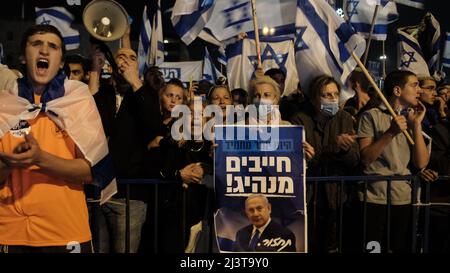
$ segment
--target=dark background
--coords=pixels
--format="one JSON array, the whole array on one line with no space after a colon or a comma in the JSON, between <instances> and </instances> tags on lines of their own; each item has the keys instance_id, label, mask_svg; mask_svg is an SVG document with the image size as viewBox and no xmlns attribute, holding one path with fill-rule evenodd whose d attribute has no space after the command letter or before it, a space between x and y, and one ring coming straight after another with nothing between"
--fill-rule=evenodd
<instances>
[{"instance_id":1,"label":"dark background","mask_svg":"<svg viewBox=\"0 0 450 273\"><path fill-rule=\"evenodd\" d=\"M2 43L5 51L5 59L3 62L12 66L16 66L18 53L17 49L21 34L26 27L34 22L35 18L35 14L34 7L38 7L63 6L76 17L74 27L80 31L81 37L81 48L68 53L79 53L86 56L89 55L89 45L88 41L89 37L81 22L82 13L85 5L92 0L10 0L8 1L2 1L2 6L0 9L0 43ZM388 38L385 44L387 59L386 66L388 71L395 69L396 63L396 29L399 27L418 24L426 11L430 11L440 23L441 27L441 33L450 32L450 19L448 14L450 1L446 0L427 0L425 10L421 10L406 6L397 4L397 8L400 16L399 20L394 23L389 25L389 31ZM163 31L164 39L168 40L170 44L165 44L165 49L167 53L165 61L174 61L199 60L204 57L204 46L207 44L198 39L189 46L185 46L180 40L174 30L170 21L171 9L176 0L161 0L161 4L163 21ZM142 11L145 4L152 0L116 0L125 7L129 14L134 20L131 27L131 36L133 48L137 49L138 41L138 36L141 24ZM369 56L369 60L377 62L382 52L381 42L376 41L372 41ZM337 7L342 6L342 0L336 0ZM82 5L68 5L71 1ZM113 48L118 47L118 43L109 45ZM444 39L441 39L441 48L443 51ZM448 75L450 71L446 70Z\"/></svg>"}]
</instances>

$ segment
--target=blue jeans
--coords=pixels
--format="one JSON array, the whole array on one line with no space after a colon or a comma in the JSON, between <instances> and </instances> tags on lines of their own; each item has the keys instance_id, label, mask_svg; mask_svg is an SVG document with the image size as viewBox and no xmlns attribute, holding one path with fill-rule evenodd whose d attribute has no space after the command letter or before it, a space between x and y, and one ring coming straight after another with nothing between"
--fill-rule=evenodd
<instances>
[{"instance_id":1,"label":"blue jeans","mask_svg":"<svg viewBox=\"0 0 450 273\"><path fill-rule=\"evenodd\" d=\"M98 213L93 214L93 205L89 205L90 216L96 218L98 230L93 224L92 229L94 246L97 253L125 253L126 220L126 211L125 200L124 198L118 199L112 198L111 200L101 206L100 207ZM141 236L141 231L146 218L147 203L139 200L130 200L130 253L136 253L139 247Z\"/></svg>"}]
</instances>

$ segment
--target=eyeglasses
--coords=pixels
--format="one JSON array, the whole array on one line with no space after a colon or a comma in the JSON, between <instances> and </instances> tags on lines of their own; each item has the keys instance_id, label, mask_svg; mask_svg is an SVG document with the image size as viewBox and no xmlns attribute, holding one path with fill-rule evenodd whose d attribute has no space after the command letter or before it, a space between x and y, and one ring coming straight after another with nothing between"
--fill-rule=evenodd
<instances>
[{"instance_id":1,"label":"eyeglasses","mask_svg":"<svg viewBox=\"0 0 450 273\"><path fill-rule=\"evenodd\" d=\"M423 89L431 91L436 90L436 86L424 86L420 88Z\"/></svg>"}]
</instances>

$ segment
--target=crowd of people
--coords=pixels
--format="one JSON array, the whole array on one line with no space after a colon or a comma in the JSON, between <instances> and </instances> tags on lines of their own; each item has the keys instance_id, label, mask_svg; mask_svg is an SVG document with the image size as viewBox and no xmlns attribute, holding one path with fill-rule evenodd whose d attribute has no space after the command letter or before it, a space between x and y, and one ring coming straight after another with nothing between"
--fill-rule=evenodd
<instances>
[{"instance_id":1,"label":"crowd of people","mask_svg":"<svg viewBox=\"0 0 450 273\"><path fill-rule=\"evenodd\" d=\"M21 49L22 74L5 67L0 68L0 127L0 252L68 252L67 242L79 242L80 252L125 253L126 217L126 196L130 198L129 252L149 250L153 242L152 234L157 227L157 252L180 253L187 251L207 252L214 249L212 237L204 246L199 241L192 250L192 226L207 225L213 230L214 199L213 172L215 143L209 139L175 140L170 130L177 119L171 112L180 105L186 105L194 113L203 109L196 108L196 100L201 100L200 106L215 105L220 106L223 121L227 121L227 106L267 105L279 110L280 116L273 115L272 111L261 112L270 124L304 125L306 139L302 142L307 166L307 177L368 175L373 176L418 175L423 183L431 183L450 174L450 133L449 112L450 84L408 71L391 71L384 80L384 95L397 115L394 119L380 100L362 71L356 69L349 78L349 87L355 91L355 96L345 102L339 102L341 87L338 81L329 75L321 75L312 80L307 91L300 86L287 96L283 96L286 76L280 69L258 70L248 89L229 90L226 80L219 83L199 82L186 87L178 78L165 82L157 66L148 68L143 77L139 77L137 53L126 45L113 54L100 45L94 46L90 61L79 55L65 55L64 41L57 29L47 24L30 27L24 34ZM408 231L412 225L412 187L410 181L393 180L387 194L387 180L371 181L365 189L362 183L347 184L342 192L337 182L306 183L306 200L309 210L316 210L317 223L312 224L312 214L308 214L308 249L313 252L332 253L338 250L339 203L346 203L345 226L363 226L360 222L363 201L367 200L366 241L381 242L382 251L411 252L411 237ZM157 199L154 185L134 184L127 186L119 183L117 193L107 202L99 206L94 194L96 181L100 175L96 163L84 148L90 137L98 138L98 145L108 145L113 174L119 179L155 179L168 182L158 184ZM430 252L450 251L450 210L444 204L450 201L450 187L444 182L436 182L432 185L431 201L442 205L431 206ZM63 112L60 116L50 108L73 93L71 88L88 97L82 113ZM97 118L90 125L69 130L64 126L89 113ZM349 250L360 251L361 233L343 234ZM386 248L388 195L390 204L390 249ZM40 109L33 117L19 110L39 105ZM198 125L193 114L191 134ZM408 142L405 131L411 135L414 145ZM92 129L104 128L93 136ZM251 124L252 120L244 116L243 121ZM89 135L86 139L74 136Z\"/></svg>"}]
</instances>

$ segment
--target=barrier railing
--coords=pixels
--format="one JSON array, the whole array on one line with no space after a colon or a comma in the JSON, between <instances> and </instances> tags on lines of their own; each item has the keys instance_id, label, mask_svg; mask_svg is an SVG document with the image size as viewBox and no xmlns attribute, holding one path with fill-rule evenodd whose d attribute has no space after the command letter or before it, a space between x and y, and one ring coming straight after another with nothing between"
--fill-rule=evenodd
<instances>
[{"instance_id":1,"label":"barrier railing","mask_svg":"<svg viewBox=\"0 0 450 273\"><path fill-rule=\"evenodd\" d=\"M336 195L338 205L337 212L337 252L343 252L344 212L344 203L350 200L344 201L344 187L346 183L354 183L363 184L362 219L362 241L361 248L362 252L367 252L368 248L367 241L367 199L368 183L376 181L387 181L386 202L386 249L388 253L392 251L390 243L391 235L391 220L392 198L391 190L393 180L396 183L404 183L409 182L411 186L411 208L412 212L411 231L411 252L416 253L418 249L417 244L419 208L424 207L423 218L422 242L420 251L424 253L428 252L429 229L430 219L430 183L441 183L450 182L450 176L440 176L437 181L429 183L424 183L422 188L419 176L407 175L409 176L345 176L323 177L306 177L307 188L312 189L313 198L308 205L308 214L312 219L313 225L308 227L313 229L313 233L317 226L317 191L319 183L336 183L339 189L337 196ZM125 252L130 253L130 185L137 184L154 185L153 211L154 213L153 226L153 244L154 252L158 253L158 225L159 205L159 184L180 183L175 181L167 181L156 179L119 179L118 183L126 186L126 221ZM182 225L183 231L186 224L185 200L185 196L183 193L182 206ZM423 198L423 203L418 196L418 191L420 187L424 191ZM92 227L94 234L96 226ZM213 238L211 233L208 238ZM211 245L208 249L212 249Z\"/></svg>"}]
</instances>

